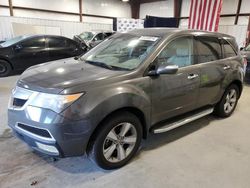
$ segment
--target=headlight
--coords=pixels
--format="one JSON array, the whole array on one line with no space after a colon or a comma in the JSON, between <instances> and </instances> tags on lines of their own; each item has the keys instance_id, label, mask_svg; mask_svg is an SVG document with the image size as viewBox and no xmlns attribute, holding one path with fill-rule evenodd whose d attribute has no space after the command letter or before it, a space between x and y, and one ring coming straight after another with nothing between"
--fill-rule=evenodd
<instances>
[{"instance_id":1,"label":"headlight","mask_svg":"<svg viewBox=\"0 0 250 188\"><path fill-rule=\"evenodd\" d=\"M80 98L83 94L83 93L74 94L70 95L61 95L42 93L38 93L31 101L29 105L38 107L50 109L58 113L59 113L69 106L75 101Z\"/></svg>"}]
</instances>

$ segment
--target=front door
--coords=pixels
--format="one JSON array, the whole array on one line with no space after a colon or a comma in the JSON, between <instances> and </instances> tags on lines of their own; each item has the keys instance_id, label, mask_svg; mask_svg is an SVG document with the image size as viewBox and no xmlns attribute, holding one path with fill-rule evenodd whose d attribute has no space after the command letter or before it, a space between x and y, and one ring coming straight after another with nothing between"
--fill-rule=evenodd
<instances>
[{"instance_id":1,"label":"front door","mask_svg":"<svg viewBox=\"0 0 250 188\"><path fill-rule=\"evenodd\" d=\"M159 55L156 59L156 67L163 64L166 65L170 64L178 65L179 69L177 73L173 74L163 74L156 77L152 77L152 124L154 124L165 119L185 113L196 108L199 93L200 79L199 74L200 74L198 66L194 65L193 50L193 38L189 36L184 36L175 39L168 44Z\"/></svg>"},{"instance_id":2,"label":"front door","mask_svg":"<svg viewBox=\"0 0 250 188\"><path fill-rule=\"evenodd\" d=\"M18 69L22 69L27 68L34 65L46 62L48 61L48 51L45 47L45 40L44 36L39 36L35 37L29 38L19 43L14 46L15 56L12 61L15 63L16 61L16 68Z\"/></svg>"}]
</instances>

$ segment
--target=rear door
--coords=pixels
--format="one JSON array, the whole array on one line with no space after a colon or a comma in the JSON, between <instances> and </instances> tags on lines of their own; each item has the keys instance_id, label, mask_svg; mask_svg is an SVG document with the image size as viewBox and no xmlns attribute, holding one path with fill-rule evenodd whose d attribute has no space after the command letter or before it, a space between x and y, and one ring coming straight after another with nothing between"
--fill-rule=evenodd
<instances>
[{"instance_id":1,"label":"rear door","mask_svg":"<svg viewBox=\"0 0 250 188\"><path fill-rule=\"evenodd\" d=\"M61 59L69 57L68 53L70 53L66 50L68 50L68 47L67 38L54 36L48 36L46 42L47 40L49 52L49 57L50 61L57 60L57 59Z\"/></svg>"},{"instance_id":2,"label":"rear door","mask_svg":"<svg viewBox=\"0 0 250 188\"><path fill-rule=\"evenodd\" d=\"M221 90L223 82L230 68L228 64L229 62L223 58L222 47L220 43L220 39L216 37L210 36L196 36L196 42L197 62L200 66L200 81L201 79L200 88L200 93L199 97L198 102L199 107L208 105L216 103L220 99L221 95Z\"/></svg>"},{"instance_id":3,"label":"rear door","mask_svg":"<svg viewBox=\"0 0 250 188\"><path fill-rule=\"evenodd\" d=\"M173 40L168 44L166 46L156 59L157 66L162 65L174 64L179 66L179 71L175 74L163 74L156 77L152 77L152 124L154 124L165 119L185 113L196 108L196 104L199 92L200 81L199 72L199 67L194 65L193 50L193 36L182 36L184 37L179 37Z\"/></svg>"},{"instance_id":4,"label":"rear door","mask_svg":"<svg viewBox=\"0 0 250 188\"><path fill-rule=\"evenodd\" d=\"M69 39L67 39L67 45L66 52L69 58L70 57L71 57L80 55L84 53L83 49L81 48L81 44L73 40Z\"/></svg>"}]
</instances>

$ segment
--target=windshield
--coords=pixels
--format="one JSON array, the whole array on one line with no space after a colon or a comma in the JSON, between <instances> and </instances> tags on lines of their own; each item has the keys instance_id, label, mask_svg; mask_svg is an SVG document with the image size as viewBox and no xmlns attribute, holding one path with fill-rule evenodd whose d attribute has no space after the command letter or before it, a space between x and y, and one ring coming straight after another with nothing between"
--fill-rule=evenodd
<instances>
[{"instance_id":1,"label":"windshield","mask_svg":"<svg viewBox=\"0 0 250 188\"><path fill-rule=\"evenodd\" d=\"M4 42L0 44L2 47L8 47L24 39L28 37L29 36L18 36L7 40Z\"/></svg>"},{"instance_id":2,"label":"windshield","mask_svg":"<svg viewBox=\"0 0 250 188\"><path fill-rule=\"evenodd\" d=\"M126 34L122 34L108 39L101 43L98 47L91 50L80 58L86 61L86 62L107 68L114 69L132 70L138 67L146 58L156 45L158 41L159 37L137 36Z\"/></svg>"},{"instance_id":3,"label":"windshield","mask_svg":"<svg viewBox=\"0 0 250 188\"><path fill-rule=\"evenodd\" d=\"M84 40L88 41L92 39L94 35L92 32L84 32L80 34L79 37L83 40Z\"/></svg>"}]
</instances>

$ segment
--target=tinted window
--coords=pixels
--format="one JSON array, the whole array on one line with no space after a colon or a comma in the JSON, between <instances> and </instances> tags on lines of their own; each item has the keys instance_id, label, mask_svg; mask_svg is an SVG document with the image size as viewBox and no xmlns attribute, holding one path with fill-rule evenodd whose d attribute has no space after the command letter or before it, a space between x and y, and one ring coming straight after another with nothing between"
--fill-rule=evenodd
<instances>
[{"instance_id":1,"label":"tinted window","mask_svg":"<svg viewBox=\"0 0 250 188\"><path fill-rule=\"evenodd\" d=\"M110 32L106 32L108 33L105 33L106 37L108 37L112 35L114 33Z\"/></svg>"},{"instance_id":2,"label":"tinted window","mask_svg":"<svg viewBox=\"0 0 250 188\"><path fill-rule=\"evenodd\" d=\"M197 41L198 59L198 63L208 62L213 61L220 59L221 59L222 55L221 46L218 39L213 37L197 37Z\"/></svg>"},{"instance_id":3,"label":"tinted window","mask_svg":"<svg viewBox=\"0 0 250 188\"><path fill-rule=\"evenodd\" d=\"M232 47L226 40L222 39L222 43L224 47L224 56L225 58L232 57L237 55L235 51L234 51Z\"/></svg>"},{"instance_id":4,"label":"tinted window","mask_svg":"<svg viewBox=\"0 0 250 188\"><path fill-rule=\"evenodd\" d=\"M45 48L45 41L44 37L37 37L35 38L31 38L26 40L22 42L21 43L22 47L27 48L32 48L30 47L35 48Z\"/></svg>"},{"instance_id":5,"label":"tinted window","mask_svg":"<svg viewBox=\"0 0 250 188\"><path fill-rule=\"evenodd\" d=\"M176 39L168 44L166 48L162 51L158 57L158 64L172 64L177 65L180 67L184 67L193 64L193 39L190 37L183 37Z\"/></svg>"},{"instance_id":6,"label":"tinted window","mask_svg":"<svg viewBox=\"0 0 250 188\"><path fill-rule=\"evenodd\" d=\"M98 34L94 37L94 41L103 40L103 35L104 34L100 33Z\"/></svg>"},{"instance_id":7,"label":"tinted window","mask_svg":"<svg viewBox=\"0 0 250 188\"><path fill-rule=\"evenodd\" d=\"M52 48L63 48L67 46L67 40L69 39L57 37L50 37L49 40L49 47Z\"/></svg>"},{"instance_id":8,"label":"tinted window","mask_svg":"<svg viewBox=\"0 0 250 188\"><path fill-rule=\"evenodd\" d=\"M67 40L67 44L70 49L75 50L77 47L78 49L78 46L76 42L71 40Z\"/></svg>"}]
</instances>

